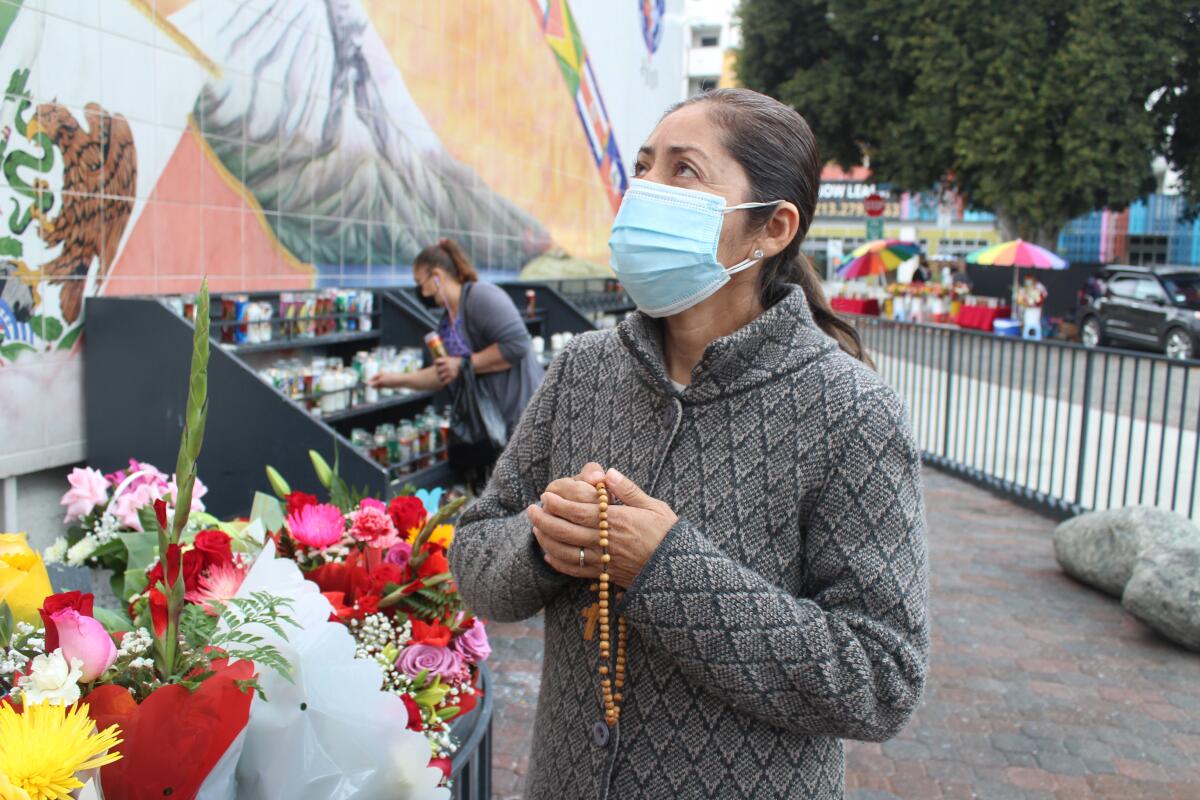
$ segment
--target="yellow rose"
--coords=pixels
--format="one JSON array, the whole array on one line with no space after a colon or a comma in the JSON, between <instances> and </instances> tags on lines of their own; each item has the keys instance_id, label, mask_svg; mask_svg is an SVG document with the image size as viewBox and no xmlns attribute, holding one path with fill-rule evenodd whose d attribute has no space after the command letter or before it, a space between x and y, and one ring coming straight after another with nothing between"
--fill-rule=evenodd
<instances>
[{"instance_id":1,"label":"yellow rose","mask_svg":"<svg viewBox=\"0 0 1200 800\"><path fill-rule=\"evenodd\" d=\"M0 600L7 603L17 621L23 621L40 626L40 617L38 611L46 597L53 593L48 575L40 555L29 547L24 533L0 533Z\"/></svg>"}]
</instances>

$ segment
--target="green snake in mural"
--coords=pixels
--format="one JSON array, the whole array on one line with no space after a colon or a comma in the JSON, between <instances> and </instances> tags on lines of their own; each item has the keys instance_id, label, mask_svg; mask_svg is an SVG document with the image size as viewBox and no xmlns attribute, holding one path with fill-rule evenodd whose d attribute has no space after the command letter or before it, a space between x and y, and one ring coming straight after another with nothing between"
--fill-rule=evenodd
<instances>
[{"instance_id":1,"label":"green snake in mural","mask_svg":"<svg viewBox=\"0 0 1200 800\"><path fill-rule=\"evenodd\" d=\"M36 117L36 110L26 119L22 115L34 106L24 88L30 70L18 70L12 74L8 91L10 95L23 96L15 116L15 125L17 132L43 151L41 157L18 149L10 152L4 160L3 171L7 183L15 192L32 200L22 216L20 201L13 199L14 208L9 218L10 231L18 236L24 233L34 219L41 221L43 225L47 224L46 215L53 206L55 196L49 190L49 183L43 178L35 178L31 186L17 170L25 169L44 174L49 173L54 164L54 145L51 139L41 128Z\"/></svg>"}]
</instances>

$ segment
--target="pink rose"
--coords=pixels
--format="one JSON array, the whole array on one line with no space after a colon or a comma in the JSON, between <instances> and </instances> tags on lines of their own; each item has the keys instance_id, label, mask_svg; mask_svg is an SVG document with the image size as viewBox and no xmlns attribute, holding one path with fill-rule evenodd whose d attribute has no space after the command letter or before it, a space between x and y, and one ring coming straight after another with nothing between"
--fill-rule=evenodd
<instances>
[{"instance_id":1,"label":"pink rose","mask_svg":"<svg viewBox=\"0 0 1200 800\"><path fill-rule=\"evenodd\" d=\"M76 467L68 476L68 481L71 488L63 495L60 504L67 507L65 523L86 517L97 507L108 501L108 483L102 473L95 469Z\"/></svg>"},{"instance_id":2,"label":"pink rose","mask_svg":"<svg viewBox=\"0 0 1200 800\"><path fill-rule=\"evenodd\" d=\"M385 509L368 505L350 514L351 523L350 534L355 540L366 543L372 547L383 549L390 548L400 540L398 533L391 519Z\"/></svg>"},{"instance_id":3,"label":"pink rose","mask_svg":"<svg viewBox=\"0 0 1200 800\"><path fill-rule=\"evenodd\" d=\"M384 557L384 562L396 565L402 569L406 567L410 561L412 553L412 546L408 543L404 541L399 541L389 549Z\"/></svg>"},{"instance_id":4,"label":"pink rose","mask_svg":"<svg viewBox=\"0 0 1200 800\"><path fill-rule=\"evenodd\" d=\"M111 636L100 622L92 617L83 615L73 608L66 608L51 615L50 620L57 632L58 645L69 664L74 658L82 662L82 682L87 683L94 681L116 661L117 651Z\"/></svg>"},{"instance_id":5,"label":"pink rose","mask_svg":"<svg viewBox=\"0 0 1200 800\"><path fill-rule=\"evenodd\" d=\"M459 676L465 665L461 654L447 647L423 644L415 644L407 647L401 652L395 663L396 668L410 676L415 676L425 670L439 675L448 680L452 680Z\"/></svg>"},{"instance_id":6,"label":"pink rose","mask_svg":"<svg viewBox=\"0 0 1200 800\"><path fill-rule=\"evenodd\" d=\"M381 501L374 498L367 497L362 499L360 502L360 509L373 508L386 512L388 506Z\"/></svg>"},{"instance_id":7,"label":"pink rose","mask_svg":"<svg viewBox=\"0 0 1200 800\"><path fill-rule=\"evenodd\" d=\"M459 634L451 643L451 647L462 655L467 662L474 664L484 661L490 656L491 650L483 621L476 619L473 625Z\"/></svg>"}]
</instances>

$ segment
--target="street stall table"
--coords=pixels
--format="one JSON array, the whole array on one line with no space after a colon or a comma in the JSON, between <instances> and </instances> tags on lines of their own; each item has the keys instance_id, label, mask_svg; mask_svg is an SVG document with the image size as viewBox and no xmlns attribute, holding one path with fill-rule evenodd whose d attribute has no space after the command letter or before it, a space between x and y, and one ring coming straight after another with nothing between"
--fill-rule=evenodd
<instances>
[{"instance_id":1,"label":"street stall table","mask_svg":"<svg viewBox=\"0 0 1200 800\"><path fill-rule=\"evenodd\" d=\"M1012 314L1011 306L1003 306L991 307L983 305L969 304L963 304L958 313L956 321L959 327L992 332L997 319L1011 318Z\"/></svg>"},{"instance_id":2,"label":"street stall table","mask_svg":"<svg viewBox=\"0 0 1200 800\"><path fill-rule=\"evenodd\" d=\"M870 316L880 316L880 305L877 299L869 298L833 297L830 302L832 307L836 312Z\"/></svg>"}]
</instances>

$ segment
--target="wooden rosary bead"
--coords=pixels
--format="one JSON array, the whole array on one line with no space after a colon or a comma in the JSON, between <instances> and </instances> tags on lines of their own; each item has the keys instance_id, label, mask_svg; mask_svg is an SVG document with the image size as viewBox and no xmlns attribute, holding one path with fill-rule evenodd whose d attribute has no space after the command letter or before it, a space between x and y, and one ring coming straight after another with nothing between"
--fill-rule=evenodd
<instances>
[{"instance_id":1,"label":"wooden rosary bead","mask_svg":"<svg viewBox=\"0 0 1200 800\"><path fill-rule=\"evenodd\" d=\"M603 662L597 670L600 676L606 722L610 727L616 725L620 715L619 703L622 698L620 691L624 686L627 642L625 619L618 617L618 636L615 665L611 670L615 676L617 691L614 695L609 663L612 657L611 636L611 619L609 611L611 577L607 570L607 566L603 566L598 581L590 584L589 590L597 593L597 606L599 610L599 655ZM609 526L607 514L609 501L606 485L602 482L596 483L598 514L598 540L601 551L601 564L606 565L612 561L607 549L609 544L608 532ZM618 602L624 596L624 592L615 592L615 598Z\"/></svg>"}]
</instances>

